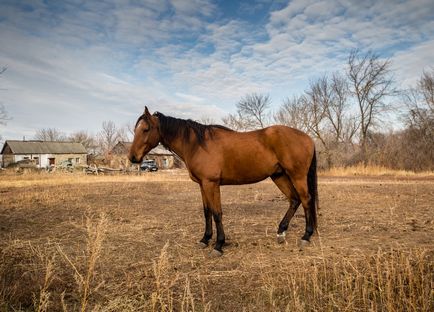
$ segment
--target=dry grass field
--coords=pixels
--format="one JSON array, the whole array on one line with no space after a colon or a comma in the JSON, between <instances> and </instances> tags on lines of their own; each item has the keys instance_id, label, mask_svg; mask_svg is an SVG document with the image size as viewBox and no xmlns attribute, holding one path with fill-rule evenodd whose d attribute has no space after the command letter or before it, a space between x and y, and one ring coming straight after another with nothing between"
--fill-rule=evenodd
<instances>
[{"instance_id":1,"label":"dry grass field","mask_svg":"<svg viewBox=\"0 0 434 312\"><path fill-rule=\"evenodd\" d=\"M319 235L314 235L311 245L301 251L297 244L304 230L303 208L299 209L291 223L285 244L279 245L275 242L277 226L287 209L288 203L270 180L258 184L222 187L223 218L227 239L224 257L209 258L209 249L198 249L196 243L202 237L204 224L199 190L184 171L168 171L135 176L86 176L79 174L26 174L18 176L4 173L0 175L0 311L433 311L434 231L434 177L428 176L385 175L381 176L319 176Z\"/></svg>"}]
</instances>

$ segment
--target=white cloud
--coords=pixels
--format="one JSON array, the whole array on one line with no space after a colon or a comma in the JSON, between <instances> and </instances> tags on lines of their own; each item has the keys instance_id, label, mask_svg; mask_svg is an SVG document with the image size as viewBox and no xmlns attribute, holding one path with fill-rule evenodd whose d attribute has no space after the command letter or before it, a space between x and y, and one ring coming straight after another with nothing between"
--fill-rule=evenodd
<instances>
[{"instance_id":1,"label":"white cloud","mask_svg":"<svg viewBox=\"0 0 434 312\"><path fill-rule=\"evenodd\" d=\"M205 99L200 97L189 94L185 94L180 92L176 92L175 95L184 100L186 100L192 102L204 102Z\"/></svg>"},{"instance_id":2,"label":"white cloud","mask_svg":"<svg viewBox=\"0 0 434 312\"><path fill-rule=\"evenodd\" d=\"M216 6L212 2L204 0L171 0L171 5L175 8L175 12L180 15L196 16L199 15L208 16L212 15L215 10L216 10Z\"/></svg>"},{"instance_id":3,"label":"white cloud","mask_svg":"<svg viewBox=\"0 0 434 312\"><path fill-rule=\"evenodd\" d=\"M426 71L434 70L434 39L415 46L407 50L396 52L391 59L396 78L397 78L401 88L415 87L423 72Z\"/></svg>"}]
</instances>

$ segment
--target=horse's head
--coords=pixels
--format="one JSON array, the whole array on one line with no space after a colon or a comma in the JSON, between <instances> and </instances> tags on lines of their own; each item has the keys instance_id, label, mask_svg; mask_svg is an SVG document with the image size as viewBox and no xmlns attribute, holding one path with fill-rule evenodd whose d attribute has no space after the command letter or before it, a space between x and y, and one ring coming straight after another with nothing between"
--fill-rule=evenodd
<instances>
[{"instance_id":1,"label":"horse's head","mask_svg":"<svg viewBox=\"0 0 434 312\"><path fill-rule=\"evenodd\" d=\"M134 139L131 147L129 153L129 160L133 163L138 163L142 162L144 156L152 149L157 146L160 140L159 126L159 122L158 117L151 115L146 106L145 111L139 118L136 124L134 131Z\"/></svg>"}]
</instances>

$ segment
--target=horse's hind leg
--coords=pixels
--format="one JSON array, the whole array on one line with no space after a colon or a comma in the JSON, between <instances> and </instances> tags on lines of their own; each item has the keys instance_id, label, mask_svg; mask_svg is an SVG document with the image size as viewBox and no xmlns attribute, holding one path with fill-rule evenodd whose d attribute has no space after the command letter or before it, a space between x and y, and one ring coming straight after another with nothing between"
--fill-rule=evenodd
<instances>
[{"instance_id":1,"label":"horse's hind leg","mask_svg":"<svg viewBox=\"0 0 434 312\"><path fill-rule=\"evenodd\" d=\"M292 178L293 184L301 201L302 205L304 209L306 223L306 227L305 232L302 238L302 242L309 242L315 228L313 216L312 217L309 208L311 204L311 196L309 195L307 181L306 177L302 178Z\"/></svg>"},{"instance_id":2,"label":"horse's hind leg","mask_svg":"<svg viewBox=\"0 0 434 312\"><path fill-rule=\"evenodd\" d=\"M292 183L287 175L283 173L277 176L271 176L272 180L281 191L288 199L290 204L289 208L280 223L278 228L277 237L277 242L282 244L285 240L286 230L288 229L289 223L295 213L301 202L295 189Z\"/></svg>"}]
</instances>

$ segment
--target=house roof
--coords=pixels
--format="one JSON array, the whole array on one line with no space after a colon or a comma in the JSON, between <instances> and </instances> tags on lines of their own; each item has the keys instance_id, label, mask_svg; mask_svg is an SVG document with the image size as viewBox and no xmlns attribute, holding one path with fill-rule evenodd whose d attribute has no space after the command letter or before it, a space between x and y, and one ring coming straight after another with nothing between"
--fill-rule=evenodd
<instances>
[{"instance_id":1,"label":"house roof","mask_svg":"<svg viewBox=\"0 0 434 312\"><path fill-rule=\"evenodd\" d=\"M173 153L165 148L164 146L159 144L158 146L157 146L148 153L150 155L158 155L169 156L173 156ZM119 141L117 145L120 144L122 144L128 152L132 145L132 142Z\"/></svg>"},{"instance_id":2,"label":"house roof","mask_svg":"<svg viewBox=\"0 0 434 312\"><path fill-rule=\"evenodd\" d=\"M3 154L6 146L9 146L13 154L87 154L85 147L81 143L67 142L43 141L27 141L11 140L7 140L4 145L1 152Z\"/></svg>"},{"instance_id":3,"label":"house roof","mask_svg":"<svg viewBox=\"0 0 434 312\"><path fill-rule=\"evenodd\" d=\"M152 155L154 154L157 155L162 155L173 156L173 153L168 150L163 146L161 145L159 145L157 146L148 153Z\"/></svg>"}]
</instances>

